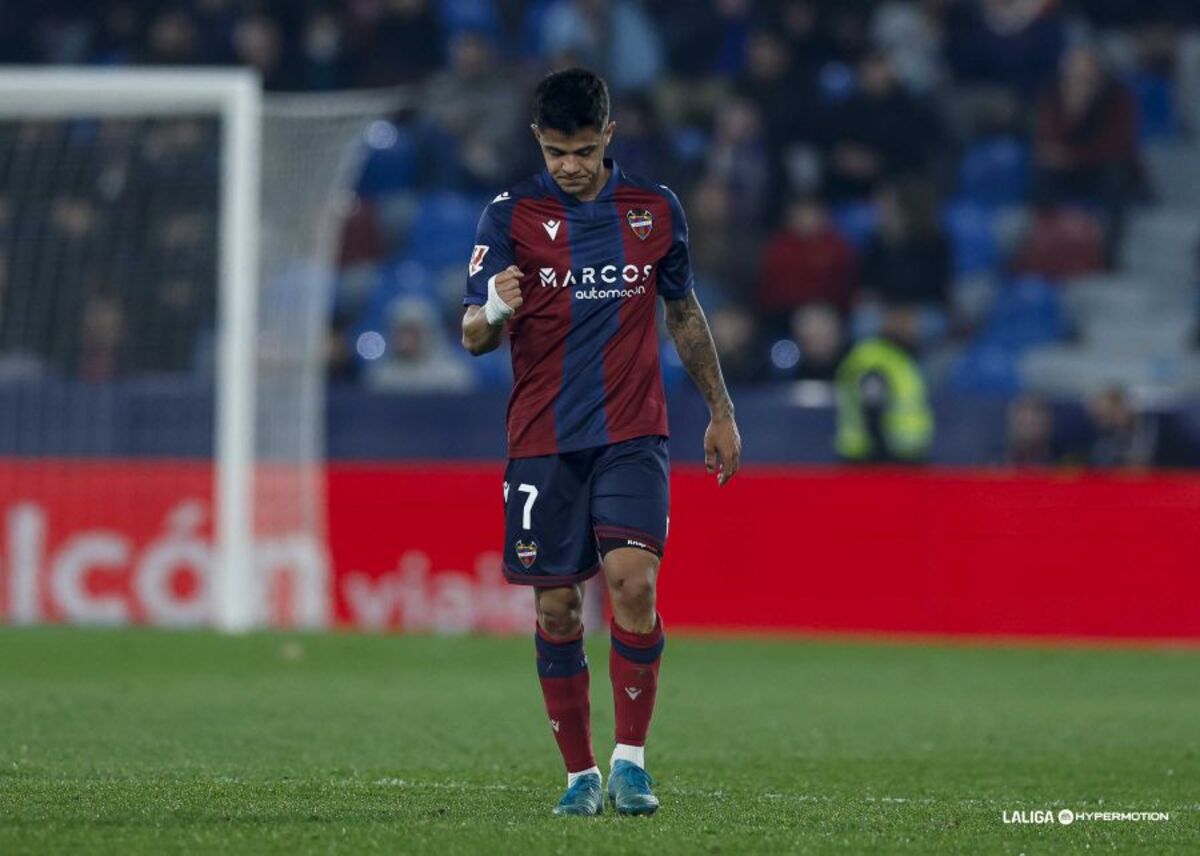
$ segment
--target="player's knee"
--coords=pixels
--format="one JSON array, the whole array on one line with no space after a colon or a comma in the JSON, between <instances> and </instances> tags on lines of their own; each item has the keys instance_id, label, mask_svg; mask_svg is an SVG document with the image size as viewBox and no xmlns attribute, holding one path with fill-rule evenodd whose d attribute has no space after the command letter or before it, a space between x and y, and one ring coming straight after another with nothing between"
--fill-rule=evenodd
<instances>
[{"instance_id":1,"label":"player's knee","mask_svg":"<svg viewBox=\"0 0 1200 856\"><path fill-rule=\"evenodd\" d=\"M580 632L582 620L581 615L581 610L542 610L539 615L539 623L547 635L553 638L561 638L574 636Z\"/></svg>"},{"instance_id":2,"label":"player's knee","mask_svg":"<svg viewBox=\"0 0 1200 856\"><path fill-rule=\"evenodd\" d=\"M549 636L557 638L573 636L580 631L582 619L582 598L572 592L554 596L540 596L537 601L537 615L540 626Z\"/></svg>"},{"instance_id":3,"label":"player's knee","mask_svg":"<svg viewBox=\"0 0 1200 856\"><path fill-rule=\"evenodd\" d=\"M655 575L652 569L640 569L615 576L610 582L610 593L615 605L625 612L629 613L653 615L655 610L656 598Z\"/></svg>"}]
</instances>

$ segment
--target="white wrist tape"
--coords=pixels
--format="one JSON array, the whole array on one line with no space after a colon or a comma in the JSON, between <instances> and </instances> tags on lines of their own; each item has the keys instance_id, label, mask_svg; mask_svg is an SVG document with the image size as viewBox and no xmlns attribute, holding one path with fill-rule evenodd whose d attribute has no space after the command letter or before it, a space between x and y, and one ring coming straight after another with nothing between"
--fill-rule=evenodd
<instances>
[{"instance_id":1,"label":"white wrist tape","mask_svg":"<svg viewBox=\"0 0 1200 856\"><path fill-rule=\"evenodd\" d=\"M495 284L496 274L488 279L488 298L483 308L488 323L494 326L502 324L512 316L515 310L502 300L497 292Z\"/></svg>"}]
</instances>

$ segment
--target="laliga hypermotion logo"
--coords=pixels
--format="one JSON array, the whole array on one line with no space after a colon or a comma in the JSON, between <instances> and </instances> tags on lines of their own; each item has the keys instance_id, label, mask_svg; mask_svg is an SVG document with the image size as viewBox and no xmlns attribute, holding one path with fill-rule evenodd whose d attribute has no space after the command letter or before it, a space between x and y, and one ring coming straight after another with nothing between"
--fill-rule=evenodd
<instances>
[{"instance_id":1,"label":"laliga hypermotion logo","mask_svg":"<svg viewBox=\"0 0 1200 856\"><path fill-rule=\"evenodd\" d=\"M518 558L526 569L531 567L537 557L538 549L536 542L531 540L529 542L518 540L515 545L515 550Z\"/></svg>"}]
</instances>

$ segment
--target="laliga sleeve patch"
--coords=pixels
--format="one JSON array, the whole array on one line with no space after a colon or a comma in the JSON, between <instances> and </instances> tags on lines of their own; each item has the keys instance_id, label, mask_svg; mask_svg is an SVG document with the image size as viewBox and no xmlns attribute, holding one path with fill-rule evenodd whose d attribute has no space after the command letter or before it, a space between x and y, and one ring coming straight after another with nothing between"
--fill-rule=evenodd
<instances>
[{"instance_id":1,"label":"laliga sleeve patch","mask_svg":"<svg viewBox=\"0 0 1200 856\"><path fill-rule=\"evenodd\" d=\"M483 266L483 260L490 248L489 246L483 245L475 245L473 251L469 265L469 276L473 276L481 271Z\"/></svg>"}]
</instances>

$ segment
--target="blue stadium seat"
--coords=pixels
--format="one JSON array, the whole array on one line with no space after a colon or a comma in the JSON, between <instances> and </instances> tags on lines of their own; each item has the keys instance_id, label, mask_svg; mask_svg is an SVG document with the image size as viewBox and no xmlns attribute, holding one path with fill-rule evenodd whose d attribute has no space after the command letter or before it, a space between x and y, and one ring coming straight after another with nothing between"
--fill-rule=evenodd
<instances>
[{"instance_id":1,"label":"blue stadium seat","mask_svg":"<svg viewBox=\"0 0 1200 856\"><path fill-rule=\"evenodd\" d=\"M837 61L831 61L824 64L820 70L818 78L819 92L823 101L832 104L842 103L854 94L858 85L857 75L853 67L845 63Z\"/></svg>"},{"instance_id":2,"label":"blue stadium seat","mask_svg":"<svg viewBox=\"0 0 1200 856\"><path fill-rule=\"evenodd\" d=\"M454 264L466 265L470 257L477 225L487 200L454 192L433 192L423 196L405 242L403 254L405 259L416 262L434 270Z\"/></svg>"},{"instance_id":3,"label":"blue stadium seat","mask_svg":"<svg viewBox=\"0 0 1200 856\"><path fill-rule=\"evenodd\" d=\"M443 29L449 37L465 31L477 33L496 41L503 33L500 18L494 0L438 0L438 13Z\"/></svg>"},{"instance_id":4,"label":"blue stadium seat","mask_svg":"<svg viewBox=\"0 0 1200 856\"><path fill-rule=\"evenodd\" d=\"M856 250L861 252L878 228L878 213L874 204L868 201L858 201L836 205L831 212L831 217L840 232L852 244Z\"/></svg>"},{"instance_id":5,"label":"blue stadium seat","mask_svg":"<svg viewBox=\"0 0 1200 856\"><path fill-rule=\"evenodd\" d=\"M367 155L357 184L357 194L365 198L371 198L393 192L409 190L415 187L418 177L418 146L411 130L397 126L395 141L389 146L379 147L367 145Z\"/></svg>"},{"instance_id":6,"label":"blue stadium seat","mask_svg":"<svg viewBox=\"0 0 1200 856\"><path fill-rule=\"evenodd\" d=\"M1051 283L1038 277L1021 277L1000 289L984 329L977 340L978 344L1001 348L1017 353L1031 347L1060 341L1068 334L1069 328L1058 291Z\"/></svg>"},{"instance_id":7,"label":"blue stadium seat","mask_svg":"<svg viewBox=\"0 0 1200 856\"><path fill-rule=\"evenodd\" d=\"M943 213L943 223L951 244L954 275L960 277L997 271L1001 263L1000 250L996 237L995 213L989 208L976 203L959 202L947 206Z\"/></svg>"},{"instance_id":8,"label":"blue stadium seat","mask_svg":"<svg viewBox=\"0 0 1200 856\"><path fill-rule=\"evenodd\" d=\"M1011 349L989 344L975 343L954 366L948 379L948 386L953 392L1000 396L1011 396L1020 391L1021 384L1017 364L1017 356Z\"/></svg>"},{"instance_id":9,"label":"blue stadium seat","mask_svg":"<svg viewBox=\"0 0 1200 856\"><path fill-rule=\"evenodd\" d=\"M1137 101L1139 126L1139 139L1143 142L1172 138L1179 135L1179 119L1176 104L1176 88L1173 82L1160 76L1142 72L1134 75L1129 83Z\"/></svg>"},{"instance_id":10,"label":"blue stadium seat","mask_svg":"<svg viewBox=\"0 0 1200 856\"><path fill-rule=\"evenodd\" d=\"M527 59L535 59L543 56L544 51L542 41L543 23L547 13L559 0L532 0L528 4L522 19L519 38L520 54Z\"/></svg>"},{"instance_id":11,"label":"blue stadium seat","mask_svg":"<svg viewBox=\"0 0 1200 856\"><path fill-rule=\"evenodd\" d=\"M387 323L387 308L400 296L412 295L423 296L433 301L439 300L436 278L426 266L412 260L399 260L382 267L360 317L354 327L354 336L368 330L384 331Z\"/></svg>"},{"instance_id":12,"label":"blue stadium seat","mask_svg":"<svg viewBox=\"0 0 1200 856\"><path fill-rule=\"evenodd\" d=\"M997 136L980 141L969 147L960 161L958 175L958 195L960 199L982 205L995 206L1016 204L1028 198L1030 179L1030 157L1028 145L1013 136Z\"/></svg>"}]
</instances>

